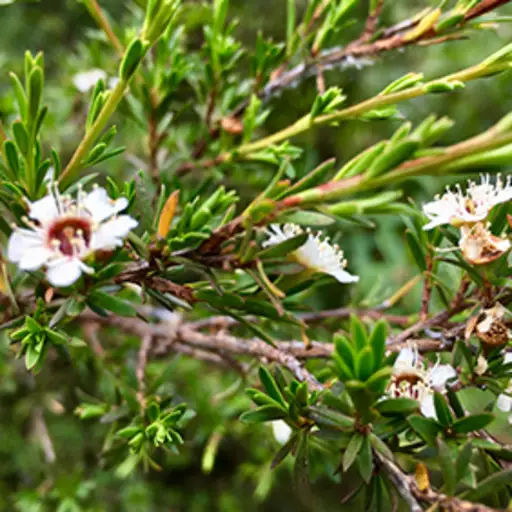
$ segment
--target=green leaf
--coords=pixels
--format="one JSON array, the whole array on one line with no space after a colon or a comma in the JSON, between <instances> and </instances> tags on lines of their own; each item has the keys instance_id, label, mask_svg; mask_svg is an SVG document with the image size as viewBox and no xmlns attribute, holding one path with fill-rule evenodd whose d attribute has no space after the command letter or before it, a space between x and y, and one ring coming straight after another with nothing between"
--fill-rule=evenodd
<instances>
[{"instance_id":1,"label":"green leaf","mask_svg":"<svg viewBox=\"0 0 512 512\"><path fill-rule=\"evenodd\" d=\"M294 450L296 446L299 439L299 433L293 433L285 444L282 446L274 457L271 464L271 469L273 469L279 465L286 457L290 452Z\"/></svg>"},{"instance_id":2,"label":"green leaf","mask_svg":"<svg viewBox=\"0 0 512 512\"><path fill-rule=\"evenodd\" d=\"M375 407L380 413L385 415L388 414L408 414L418 411L419 405L417 401L412 399L401 397L402 398L388 399L384 400L377 403Z\"/></svg>"},{"instance_id":3,"label":"green leaf","mask_svg":"<svg viewBox=\"0 0 512 512\"><path fill-rule=\"evenodd\" d=\"M405 237L407 245L418 267L421 271L425 271L427 267L426 262L426 257L423 248L416 235L412 231L408 230L405 233Z\"/></svg>"},{"instance_id":4,"label":"green leaf","mask_svg":"<svg viewBox=\"0 0 512 512\"><path fill-rule=\"evenodd\" d=\"M294 482L296 490L302 498L309 502L311 498L308 473L309 459L308 432L303 430L299 434L299 438L294 470Z\"/></svg>"},{"instance_id":5,"label":"green leaf","mask_svg":"<svg viewBox=\"0 0 512 512\"><path fill-rule=\"evenodd\" d=\"M340 357L343 362L350 370L350 376L354 376L355 361L355 357L354 348L346 337L340 334L336 333L334 337L335 350Z\"/></svg>"},{"instance_id":6,"label":"green leaf","mask_svg":"<svg viewBox=\"0 0 512 512\"><path fill-rule=\"evenodd\" d=\"M288 222L290 223L308 226L326 226L334 223L335 219L331 216L313 211L303 210L305 211L288 212L284 213L278 217L279 222Z\"/></svg>"},{"instance_id":7,"label":"green leaf","mask_svg":"<svg viewBox=\"0 0 512 512\"><path fill-rule=\"evenodd\" d=\"M259 369L259 377L262 384L265 390L269 396L284 407L286 407L286 403L274 379L270 373L265 367L261 366Z\"/></svg>"},{"instance_id":8,"label":"green leaf","mask_svg":"<svg viewBox=\"0 0 512 512\"><path fill-rule=\"evenodd\" d=\"M370 442L368 436L365 436L360 450L357 459L357 463L360 475L366 483L369 483L371 479L373 471L372 450Z\"/></svg>"},{"instance_id":9,"label":"green leaf","mask_svg":"<svg viewBox=\"0 0 512 512\"><path fill-rule=\"evenodd\" d=\"M140 39L134 39L130 44L121 63L120 68L120 76L122 80L127 81L130 79L140 62L143 56L144 50L142 42Z\"/></svg>"},{"instance_id":10,"label":"green leaf","mask_svg":"<svg viewBox=\"0 0 512 512\"><path fill-rule=\"evenodd\" d=\"M385 320L379 320L375 325L371 333L369 343L372 348L373 352L373 356L374 364L373 371L377 371L382 365L382 362L384 358L387 334L388 329L387 324Z\"/></svg>"},{"instance_id":11,"label":"green leaf","mask_svg":"<svg viewBox=\"0 0 512 512\"><path fill-rule=\"evenodd\" d=\"M441 430L441 427L434 420L417 415L409 417L407 421L410 425L418 434L424 440L431 445L435 443L435 440L438 434Z\"/></svg>"},{"instance_id":12,"label":"green leaf","mask_svg":"<svg viewBox=\"0 0 512 512\"><path fill-rule=\"evenodd\" d=\"M26 155L28 151L28 144L29 142L28 135L22 122L18 120L12 124L12 131L17 145L19 149L22 154Z\"/></svg>"},{"instance_id":13,"label":"green leaf","mask_svg":"<svg viewBox=\"0 0 512 512\"><path fill-rule=\"evenodd\" d=\"M137 312L133 305L128 302L103 292L99 291L93 291L88 298L88 303L103 309L105 309L121 316L136 316Z\"/></svg>"},{"instance_id":14,"label":"green leaf","mask_svg":"<svg viewBox=\"0 0 512 512\"><path fill-rule=\"evenodd\" d=\"M370 346L366 346L357 356L355 365L356 369L356 375L361 381L365 382L371 375L374 367L374 363L373 352Z\"/></svg>"},{"instance_id":15,"label":"green leaf","mask_svg":"<svg viewBox=\"0 0 512 512\"><path fill-rule=\"evenodd\" d=\"M375 450L379 452L388 459L393 460L394 456L392 450L387 446L385 442L381 440L378 436L372 433L370 435L370 439L371 443Z\"/></svg>"},{"instance_id":16,"label":"green leaf","mask_svg":"<svg viewBox=\"0 0 512 512\"><path fill-rule=\"evenodd\" d=\"M465 413L461 403L457 395L457 393L448 386L447 389L447 397L450 405L455 414L458 418L461 418L465 416Z\"/></svg>"},{"instance_id":17,"label":"green leaf","mask_svg":"<svg viewBox=\"0 0 512 512\"><path fill-rule=\"evenodd\" d=\"M343 471L346 472L351 466L355 460L360 451L363 444L364 438L361 434L355 433L351 438L343 455L342 462Z\"/></svg>"},{"instance_id":18,"label":"green leaf","mask_svg":"<svg viewBox=\"0 0 512 512\"><path fill-rule=\"evenodd\" d=\"M490 413L481 413L477 414L458 419L452 424L451 428L454 432L458 434L462 434L471 432L479 430L484 428L494 420L494 415Z\"/></svg>"},{"instance_id":19,"label":"green leaf","mask_svg":"<svg viewBox=\"0 0 512 512\"><path fill-rule=\"evenodd\" d=\"M467 442L464 446L459 452L456 461L455 465L455 469L457 481L462 480L468 471L471 459L472 453L472 446L471 442Z\"/></svg>"},{"instance_id":20,"label":"green leaf","mask_svg":"<svg viewBox=\"0 0 512 512\"><path fill-rule=\"evenodd\" d=\"M35 345L29 345L29 346L25 354L25 365L27 370L30 370L34 368L38 362L41 356L41 352L37 350Z\"/></svg>"},{"instance_id":21,"label":"green leaf","mask_svg":"<svg viewBox=\"0 0 512 512\"><path fill-rule=\"evenodd\" d=\"M43 86L43 73L40 67L34 67L30 73L28 94L29 112L29 117L31 121L35 124L37 118L42 94Z\"/></svg>"},{"instance_id":22,"label":"green leaf","mask_svg":"<svg viewBox=\"0 0 512 512\"><path fill-rule=\"evenodd\" d=\"M374 373L366 382L366 387L372 391L378 393L383 393L386 387L393 370L390 366L385 366Z\"/></svg>"},{"instance_id":23,"label":"green leaf","mask_svg":"<svg viewBox=\"0 0 512 512\"><path fill-rule=\"evenodd\" d=\"M249 411L244 412L240 417L240 420L246 423L261 423L274 420L281 419L285 418L287 415L282 408L276 406L270 405L265 405Z\"/></svg>"},{"instance_id":24,"label":"green leaf","mask_svg":"<svg viewBox=\"0 0 512 512\"><path fill-rule=\"evenodd\" d=\"M455 492L457 482L455 465L453 463L453 459L452 454L450 449L445 442L439 438L437 439L438 455L439 453L440 464L443 476L444 488L445 492L449 495L453 495Z\"/></svg>"},{"instance_id":25,"label":"green leaf","mask_svg":"<svg viewBox=\"0 0 512 512\"><path fill-rule=\"evenodd\" d=\"M434 403L436 414L438 420L444 427L448 427L453 422L453 418L451 413L442 394L438 392L434 392Z\"/></svg>"},{"instance_id":26,"label":"green leaf","mask_svg":"<svg viewBox=\"0 0 512 512\"><path fill-rule=\"evenodd\" d=\"M4 143L4 152L7 159L8 166L12 172L14 177L19 177L20 173L20 168L18 154L15 144L10 140L6 140Z\"/></svg>"},{"instance_id":27,"label":"green leaf","mask_svg":"<svg viewBox=\"0 0 512 512\"><path fill-rule=\"evenodd\" d=\"M27 111L27 98L23 87L19 79L14 72L9 73L11 81L16 97L21 118L26 121Z\"/></svg>"},{"instance_id":28,"label":"green leaf","mask_svg":"<svg viewBox=\"0 0 512 512\"><path fill-rule=\"evenodd\" d=\"M354 428L353 427L355 420L351 417L329 409L324 407L309 406L308 411L308 416L320 425L327 427L342 429Z\"/></svg>"},{"instance_id":29,"label":"green leaf","mask_svg":"<svg viewBox=\"0 0 512 512\"><path fill-rule=\"evenodd\" d=\"M352 313L350 323L350 330L352 342L355 346L358 352L366 346L367 342L367 333L364 324L358 319L359 318Z\"/></svg>"},{"instance_id":30,"label":"green leaf","mask_svg":"<svg viewBox=\"0 0 512 512\"><path fill-rule=\"evenodd\" d=\"M498 472L491 475L478 483L476 489L464 492L461 496L465 499L473 501L480 501L484 498L493 493L496 493L508 485L509 485L512 479L512 469Z\"/></svg>"}]
</instances>

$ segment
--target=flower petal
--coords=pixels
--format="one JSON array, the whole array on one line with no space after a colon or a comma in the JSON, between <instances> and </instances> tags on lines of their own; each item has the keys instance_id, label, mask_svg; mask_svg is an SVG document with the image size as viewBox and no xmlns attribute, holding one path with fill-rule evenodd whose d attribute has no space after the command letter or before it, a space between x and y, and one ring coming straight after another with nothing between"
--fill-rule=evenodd
<instances>
[{"instance_id":1,"label":"flower petal","mask_svg":"<svg viewBox=\"0 0 512 512\"><path fill-rule=\"evenodd\" d=\"M276 440L279 444L284 445L289 439L293 430L282 420L276 420L271 422L271 426L273 431L273 434Z\"/></svg>"},{"instance_id":2,"label":"flower petal","mask_svg":"<svg viewBox=\"0 0 512 512\"><path fill-rule=\"evenodd\" d=\"M8 242L7 254L9 261L17 263L23 258L26 253L31 251L35 248L43 246L44 242L42 233L35 231L20 228L13 231Z\"/></svg>"},{"instance_id":3,"label":"flower petal","mask_svg":"<svg viewBox=\"0 0 512 512\"><path fill-rule=\"evenodd\" d=\"M78 90L83 93L87 92L93 88L96 84L99 79L106 79L106 72L100 69L93 69L75 74L72 79L73 83Z\"/></svg>"},{"instance_id":4,"label":"flower petal","mask_svg":"<svg viewBox=\"0 0 512 512\"><path fill-rule=\"evenodd\" d=\"M430 384L435 390L440 391L444 388L447 381L457 376L457 372L451 365L445 364L435 366L429 373Z\"/></svg>"},{"instance_id":5,"label":"flower petal","mask_svg":"<svg viewBox=\"0 0 512 512\"><path fill-rule=\"evenodd\" d=\"M101 250L109 250L122 245L123 243L122 239L133 229L138 225L137 221L128 215L122 215L100 225L96 231L94 232L90 243L90 247L92 251Z\"/></svg>"},{"instance_id":6,"label":"flower petal","mask_svg":"<svg viewBox=\"0 0 512 512\"><path fill-rule=\"evenodd\" d=\"M420 410L423 416L430 418L437 419L434 402L434 395L429 393L421 400L420 405Z\"/></svg>"},{"instance_id":7,"label":"flower petal","mask_svg":"<svg viewBox=\"0 0 512 512\"><path fill-rule=\"evenodd\" d=\"M49 222L59 215L58 205L55 198L51 193L41 199L32 203L29 203L29 217L43 223Z\"/></svg>"},{"instance_id":8,"label":"flower petal","mask_svg":"<svg viewBox=\"0 0 512 512\"><path fill-rule=\"evenodd\" d=\"M497 399L496 405L501 411L506 412L510 412L512 409L512 397L509 396L505 394L500 394Z\"/></svg>"},{"instance_id":9,"label":"flower petal","mask_svg":"<svg viewBox=\"0 0 512 512\"><path fill-rule=\"evenodd\" d=\"M335 271L329 272L328 273L334 277L341 283L353 283L358 282L360 278L345 271L340 269L336 269Z\"/></svg>"},{"instance_id":10,"label":"flower petal","mask_svg":"<svg viewBox=\"0 0 512 512\"><path fill-rule=\"evenodd\" d=\"M414 368L416 365L416 361L418 356L417 352L411 347L406 347L401 349L394 363L394 368Z\"/></svg>"},{"instance_id":11,"label":"flower petal","mask_svg":"<svg viewBox=\"0 0 512 512\"><path fill-rule=\"evenodd\" d=\"M54 253L49 249L43 246L34 247L25 253L19 261L19 269L30 271L39 269L42 266L52 257Z\"/></svg>"},{"instance_id":12,"label":"flower petal","mask_svg":"<svg viewBox=\"0 0 512 512\"><path fill-rule=\"evenodd\" d=\"M123 197L113 201L108 195L106 189L99 187L87 194L83 200L83 204L90 214L94 221L101 222L106 219L125 209L128 205L128 200Z\"/></svg>"},{"instance_id":13,"label":"flower petal","mask_svg":"<svg viewBox=\"0 0 512 512\"><path fill-rule=\"evenodd\" d=\"M48 265L47 274L47 279L53 286L60 287L67 287L74 283L81 275L83 269L82 266L82 262L76 258L62 258L53 261Z\"/></svg>"}]
</instances>

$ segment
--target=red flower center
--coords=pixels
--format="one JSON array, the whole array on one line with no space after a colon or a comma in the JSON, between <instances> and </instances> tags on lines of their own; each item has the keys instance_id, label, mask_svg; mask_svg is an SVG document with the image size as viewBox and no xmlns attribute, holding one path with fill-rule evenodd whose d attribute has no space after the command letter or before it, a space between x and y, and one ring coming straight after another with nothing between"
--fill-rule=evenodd
<instances>
[{"instance_id":1,"label":"red flower center","mask_svg":"<svg viewBox=\"0 0 512 512\"><path fill-rule=\"evenodd\" d=\"M78 217L69 217L55 221L49 230L48 237L49 243L57 245L55 241L59 242L58 248L64 255L71 256L76 253L76 248L81 245L88 246L91 238L91 223L86 219Z\"/></svg>"}]
</instances>

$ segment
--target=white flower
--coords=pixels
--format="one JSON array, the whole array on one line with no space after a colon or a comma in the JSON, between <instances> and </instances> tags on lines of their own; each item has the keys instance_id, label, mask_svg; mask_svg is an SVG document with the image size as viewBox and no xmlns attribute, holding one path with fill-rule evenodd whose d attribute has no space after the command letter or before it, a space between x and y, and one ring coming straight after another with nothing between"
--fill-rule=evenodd
<instances>
[{"instance_id":1,"label":"white flower","mask_svg":"<svg viewBox=\"0 0 512 512\"><path fill-rule=\"evenodd\" d=\"M77 90L84 94L89 91L95 86L97 82L101 79L105 80L107 76L106 72L100 69L94 68L87 71L77 73L72 77L72 81Z\"/></svg>"},{"instance_id":2,"label":"white flower","mask_svg":"<svg viewBox=\"0 0 512 512\"><path fill-rule=\"evenodd\" d=\"M479 265L489 263L500 257L511 248L511 244L508 239L499 237L492 234L483 224L479 222L470 227L466 226L461 226L461 237L459 241L459 247L465 260L472 265Z\"/></svg>"},{"instance_id":3,"label":"white flower","mask_svg":"<svg viewBox=\"0 0 512 512\"><path fill-rule=\"evenodd\" d=\"M505 183L498 174L495 186L491 184L489 175L482 176L479 184L469 180L466 195L457 184L455 192L448 188L443 196L436 196L435 200L424 205L423 210L429 221L422 229L429 230L443 224L451 224L457 226L474 223L486 219L491 209L498 204L506 202L512 199L512 177L508 176Z\"/></svg>"},{"instance_id":4,"label":"white flower","mask_svg":"<svg viewBox=\"0 0 512 512\"><path fill-rule=\"evenodd\" d=\"M53 285L59 287L69 286L79 278L82 272L90 273L94 270L82 261L96 251L109 251L123 244L123 239L138 223L128 215L116 215L129 205L126 197L111 201L104 188L96 188L87 195L80 188L76 200L60 195L55 185L49 185L49 195L33 203L29 203L29 218L23 219L27 227L16 227L10 237L7 251L9 260L16 263L23 270L34 271L46 265L47 280Z\"/></svg>"},{"instance_id":5,"label":"white flower","mask_svg":"<svg viewBox=\"0 0 512 512\"><path fill-rule=\"evenodd\" d=\"M387 393L394 398L404 397L418 401L420 410L424 416L437 419L434 403L434 391L445 392L445 386L447 381L457 376L456 370L448 364L437 364L430 369L426 369L423 364L420 357L416 346L411 346L401 350L394 364L392 376Z\"/></svg>"},{"instance_id":6,"label":"white flower","mask_svg":"<svg viewBox=\"0 0 512 512\"><path fill-rule=\"evenodd\" d=\"M271 425L273 432L274 437L279 444L284 445L289 439L292 433L292 429L288 425L287 423L282 420L276 420L271 422Z\"/></svg>"},{"instance_id":7,"label":"white flower","mask_svg":"<svg viewBox=\"0 0 512 512\"><path fill-rule=\"evenodd\" d=\"M345 269L347 263L343 256L343 252L338 245L331 245L328 238L323 239L320 233L313 234L308 228L308 236L304 244L293 252L292 257L303 266L317 272L329 274L337 279L340 283L350 283L359 281L359 277L349 274ZM285 224L282 228L278 225L273 224L266 231L269 237L263 244L264 247L273 246L304 233L304 231L300 226L293 224Z\"/></svg>"},{"instance_id":8,"label":"white flower","mask_svg":"<svg viewBox=\"0 0 512 512\"><path fill-rule=\"evenodd\" d=\"M456 370L449 364L437 364L428 371L427 379L430 387L432 387L435 391L444 392L446 383L450 380L455 378L457 374Z\"/></svg>"}]
</instances>

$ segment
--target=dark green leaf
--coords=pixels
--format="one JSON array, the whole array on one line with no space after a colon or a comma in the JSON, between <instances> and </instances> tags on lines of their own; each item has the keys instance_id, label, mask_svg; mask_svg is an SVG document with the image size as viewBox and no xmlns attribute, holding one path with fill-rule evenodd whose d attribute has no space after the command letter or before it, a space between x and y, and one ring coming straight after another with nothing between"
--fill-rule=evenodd
<instances>
[{"instance_id":1,"label":"dark green leaf","mask_svg":"<svg viewBox=\"0 0 512 512\"><path fill-rule=\"evenodd\" d=\"M365 436L360 450L357 459L357 463L359 471L363 480L367 483L369 483L371 479L373 471L372 450L370 442L367 435Z\"/></svg>"},{"instance_id":2,"label":"dark green leaf","mask_svg":"<svg viewBox=\"0 0 512 512\"><path fill-rule=\"evenodd\" d=\"M493 493L496 493L506 486L509 485L512 479L512 469L498 472L491 475L478 483L477 488L466 492L461 495L464 499L474 501L480 501L484 498Z\"/></svg>"},{"instance_id":3,"label":"dark green leaf","mask_svg":"<svg viewBox=\"0 0 512 512\"><path fill-rule=\"evenodd\" d=\"M375 407L381 414L409 414L418 410L419 406L418 401L411 399L402 397L400 398L392 399L388 399L378 402Z\"/></svg>"},{"instance_id":4,"label":"dark green leaf","mask_svg":"<svg viewBox=\"0 0 512 512\"><path fill-rule=\"evenodd\" d=\"M472 446L471 442L469 442L460 450L456 460L455 468L457 481L462 480L466 474L468 472L472 454Z\"/></svg>"},{"instance_id":5,"label":"dark green leaf","mask_svg":"<svg viewBox=\"0 0 512 512\"><path fill-rule=\"evenodd\" d=\"M443 395L438 392L434 392L434 403L436 414L438 420L444 427L448 427L452 422L453 418L446 402Z\"/></svg>"},{"instance_id":6,"label":"dark green leaf","mask_svg":"<svg viewBox=\"0 0 512 512\"><path fill-rule=\"evenodd\" d=\"M382 362L384 358L387 334L388 329L387 324L385 320L379 320L375 325L371 333L369 343L372 348L374 357L374 366L373 371L378 370L382 366Z\"/></svg>"},{"instance_id":7,"label":"dark green leaf","mask_svg":"<svg viewBox=\"0 0 512 512\"><path fill-rule=\"evenodd\" d=\"M453 495L455 492L457 482L456 475L456 470L455 466L453 462L453 457L450 449L445 442L438 438L437 441L438 452L440 463L441 468L443 476L444 488L445 492L449 495Z\"/></svg>"},{"instance_id":8,"label":"dark green leaf","mask_svg":"<svg viewBox=\"0 0 512 512\"><path fill-rule=\"evenodd\" d=\"M405 233L406 242L411 253L418 267L421 271L425 271L427 267L426 262L426 258L424 250L417 237L412 231L408 230Z\"/></svg>"},{"instance_id":9,"label":"dark green leaf","mask_svg":"<svg viewBox=\"0 0 512 512\"><path fill-rule=\"evenodd\" d=\"M471 432L479 430L485 427L489 424L494 420L494 415L490 413L481 413L461 418L455 421L451 427L454 432L458 434L462 434Z\"/></svg>"},{"instance_id":10,"label":"dark green leaf","mask_svg":"<svg viewBox=\"0 0 512 512\"><path fill-rule=\"evenodd\" d=\"M342 459L342 463L343 471L346 472L350 468L360 451L363 444L364 438L361 434L355 433L350 440L348 444Z\"/></svg>"},{"instance_id":11,"label":"dark green leaf","mask_svg":"<svg viewBox=\"0 0 512 512\"><path fill-rule=\"evenodd\" d=\"M299 437L298 433L293 433L285 444L282 446L274 457L271 464L271 469L273 469L279 465L286 457L290 452L294 450L297 444Z\"/></svg>"},{"instance_id":12,"label":"dark green leaf","mask_svg":"<svg viewBox=\"0 0 512 512\"><path fill-rule=\"evenodd\" d=\"M93 305L102 309L108 310L121 316L136 316L136 311L133 305L128 302L103 292L99 291L94 291L89 295L88 300L89 305Z\"/></svg>"},{"instance_id":13,"label":"dark green leaf","mask_svg":"<svg viewBox=\"0 0 512 512\"><path fill-rule=\"evenodd\" d=\"M281 394L277 385L274 379L270 373L265 367L261 366L259 369L259 377L262 384L265 390L269 396L284 407L286 406L286 402Z\"/></svg>"},{"instance_id":14,"label":"dark green leaf","mask_svg":"<svg viewBox=\"0 0 512 512\"><path fill-rule=\"evenodd\" d=\"M408 421L411 426L420 436L423 439L429 444L434 444L436 438L441 429L441 428L434 420L417 415L408 417Z\"/></svg>"},{"instance_id":15,"label":"dark green leaf","mask_svg":"<svg viewBox=\"0 0 512 512\"><path fill-rule=\"evenodd\" d=\"M248 411L244 413L240 416L240 420L247 423L260 423L273 420L282 419L286 417L286 412L284 412L282 408L276 406L270 405L265 405L252 410Z\"/></svg>"}]
</instances>

